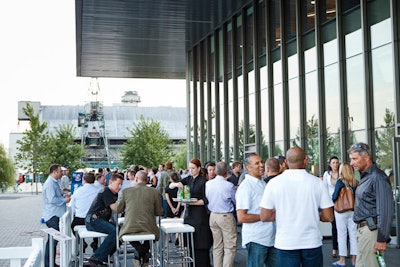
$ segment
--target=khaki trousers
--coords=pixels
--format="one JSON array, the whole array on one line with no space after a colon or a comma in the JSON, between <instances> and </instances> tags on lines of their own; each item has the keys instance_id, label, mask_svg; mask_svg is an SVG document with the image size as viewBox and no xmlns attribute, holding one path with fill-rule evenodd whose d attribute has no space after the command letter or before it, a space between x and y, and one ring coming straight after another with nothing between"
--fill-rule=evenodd
<instances>
[{"instance_id":1,"label":"khaki trousers","mask_svg":"<svg viewBox=\"0 0 400 267\"><path fill-rule=\"evenodd\" d=\"M232 213L215 213L211 212L209 223L213 237L213 267L233 267L236 253L237 245L237 235L236 222Z\"/></svg>"},{"instance_id":2,"label":"khaki trousers","mask_svg":"<svg viewBox=\"0 0 400 267\"><path fill-rule=\"evenodd\" d=\"M357 229L357 241L358 249L356 261L356 267L380 267L377 261L376 254L374 254L374 248L377 238L378 230L370 231L368 226L364 226Z\"/></svg>"}]
</instances>

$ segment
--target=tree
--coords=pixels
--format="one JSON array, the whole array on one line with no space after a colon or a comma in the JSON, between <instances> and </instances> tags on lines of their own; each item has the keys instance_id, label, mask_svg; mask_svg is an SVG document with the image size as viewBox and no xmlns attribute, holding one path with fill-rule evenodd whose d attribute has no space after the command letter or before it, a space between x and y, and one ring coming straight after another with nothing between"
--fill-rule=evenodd
<instances>
[{"instance_id":1,"label":"tree","mask_svg":"<svg viewBox=\"0 0 400 267\"><path fill-rule=\"evenodd\" d=\"M75 170L86 167L82 160L85 153L84 147L74 142L74 136L77 128L70 124L68 125L62 125L57 128L55 135L51 134L49 140L47 150L49 155L44 159L45 165L49 166L54 163L60 164L72 170Z\"/></svg>"},{"instance_id":2,"label":"tree","mask_svg":"<svg viewBox=\"0 0 400 267\"><path fill-rule=\"evenodd\" d=\"M7 153L3 145L1 143L0 145L0 186L2 186L4 182L5 186L10 185L14 185L16 181L15 180L15 172L13 164L11 159L7 157Z\"/></svg>"},{"instance_id":3,"label":"tree","mask_svg":"<svg viewBox=\"0 0 400 267\"><path fill-rule=\"evenodd\" d=\"M381 130L376 130L376 145L377 165L384 170L392 170L393 163L393 159L392 150L393 152L392 144L395 133L394 124L395 126L395 116L394 112L391 112L390 109L386 108L384 118L385 125L381 126Z\"/></svg>"},{"instance_id":4,"label":"tree","mask_svg":"<svg viewBox=\"0 0 400 267\"><path fill-rule=\"evenodd\" d=\"M158 164L171 160L172 152L172 143L166 130L161 127L160 122L150 118L145 119L142 114L139 121L133 129L128 129L131 135L124 144L121 149L121 155L123 166L129 166L133 164L147 166L147 167L158 166Z\"/></svg>"},{"instance_id":5,"label":"tree","mask_svg":"<svg viewBox=\"0 0 400 267\"><path fill-rule=\"evenodd\" d=\"M180 144L178 152L173 156L173 160L175 168L178 169L186 169L187 167L187 143L188 142L184 141L180 143Z\"/></svg>"},{"instance_id":6,"label":"tree","mask_svg":"<svg viewBox=\"0 0 400 267\"><path fill-rule=\"evenodd\" d=\"M47 128L47 123L45 122L41 124L39 118L39 114L35 115L33 107L28 102L23 109L24 114L29 118L30 122L30 129L25 131L24 132L21 140L17 141L18 146L16 155L15 156L15 160L17 167L26 170L31 170L34 172L38 171L47 173L49 166L41 163L46 162L45 158L48 156L47 146L49 139L49 134L46 132Z\"/></svg>"}]
</instances>

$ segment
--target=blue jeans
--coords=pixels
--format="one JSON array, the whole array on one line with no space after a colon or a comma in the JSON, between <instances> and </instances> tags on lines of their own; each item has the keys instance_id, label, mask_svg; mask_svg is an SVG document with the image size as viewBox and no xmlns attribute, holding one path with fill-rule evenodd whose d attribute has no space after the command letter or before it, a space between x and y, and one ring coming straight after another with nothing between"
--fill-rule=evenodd
<instances>
[{"instance_id":1,"label":"blue jeans","mask_svg":"<svg viewBox=\"0 0 400 267\"><path fill-rule=\"evenodd\" d=\"M258 243L251 242L245 245L248 252L246 263L246 267L255 267L264 266L269 267L273 267L278 266L277 263L277 258L276 249L273 247L269 247L258 244Z\"/></svg>"},{"instance_id":2,"label":"blue jeans","mask_svg":"<svg viewBox=\"0 0 400 267\"><path fill-rule=\"evenodd\" d=\"M104 233L108 235L100 245L93 255L94 258L101 261L106 262L108 261L108 256L113 254L116 250L116 226L110 222L100 218L96 219L91 218L86 220L86 228L90 231L94 231Z\"/></svg>"},{"instance_id":3,"label":"blue jeans","mask_svg":"<svg viewBox=\"0 0 400 267\"><path fill-rule=\"evenodd\" d=\"M162 199L163 214L162 217L164 218L168 217L167 216L168 203L166 199Z\"/></svg>"},{"instance_id":4,"label":"blue jeans","mask_svg":"<svg viewBox=\"0 0 400 267\"><path fill-rule=\"evenodd\" d=\"M285 250L277 249L278 266L283 267L323 267L323 258L322 247L317 248L310 249L290 250Z\"/></svg>"},{"instance_id":5,"label":"blue jeans","mask_svg":"<svg viewBox=\"0 0 400 267\"><path fill-rule=\"evenodd\" d=\"M59 220L60 218L56 216L52 216L47 222L46 220L46 226L49 228L53 228L58 231L59 231ZM48 239L46 243L45 254L45 259L44 257L45 263L45 267L49 267L50 265L50 237L48 237ZM56 252L56 248L58 241L54 239L53 240L53 260L55 261Z\"/></svg>"}]
</instances>

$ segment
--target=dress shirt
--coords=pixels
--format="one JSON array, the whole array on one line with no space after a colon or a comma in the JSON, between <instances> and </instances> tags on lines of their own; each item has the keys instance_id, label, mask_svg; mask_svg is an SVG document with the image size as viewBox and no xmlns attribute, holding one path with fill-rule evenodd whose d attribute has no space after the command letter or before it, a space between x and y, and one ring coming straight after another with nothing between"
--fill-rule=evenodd
<instances>
[{"instance_id":1,"label":"dress shirt","mask_svg":"<svg viewBox=\"0 0 400 267\"><path fill-rule=\"evenodd\" d=\"M392 190L389 179L385 173L376 166L376 164L372 164L365 172L361 174L361 179L356 190L355 199L356 197L353 220L356 224L366 220L366 218L371 217L375 218L377 220L378 234L377 242L386 242L390 236L391 222L393 214L393 203L394 203Z\"/></svg>"},{"instance_id":2,"label":"dress shirt","mask_svg":"<svg viewBox=\"0 0 400 267\"><path fill-rule=\"evenodd\" d=\"M72 196L71 201L71 209L73 214L77 217L81 218L85 218L90 207L94 199L97 195L99 191L99 188L92 183L87 183L77 189L76 190Z\"/></svg>"},{"instance_id":3,"label":"dress shirt","mask_svg":"<svg viewBox=\"0 0 400 267\"><path fill-rule=\"evenodd\" d=\"M104 185L100 183L96 180L94 183L94 184L98 189L99 190L103 188L104 186Z\"/></svg>"},{"instance_id":4,"label":"dress shirt","mask_svg":"<svg viewBox=\"0 0 400 267\"><path fill-rule=\"evenodd\" d=\"M42 213L45 221L47 221L54 216L61 217L65 213L66 209L66 199L62 196L59 184L57 180L51 176L49 176L43 186L42 191Z\"/></svg>"},{"instance_id":5,"label":"dress shirt","mask_svg":"<svg viewBox=\"0 0 400 267\"><path fill-rule=\"evenodd\" d=\"M234 203L236 203L235 194L236 192L235 187L232 183L227 181L224 177L217 175L215 179L209 180L206 184L206 197L209 201L208 205L208 209L212 212L219 213L224 213L233 212L234 208Z\"/></svg>"}]
</instances>

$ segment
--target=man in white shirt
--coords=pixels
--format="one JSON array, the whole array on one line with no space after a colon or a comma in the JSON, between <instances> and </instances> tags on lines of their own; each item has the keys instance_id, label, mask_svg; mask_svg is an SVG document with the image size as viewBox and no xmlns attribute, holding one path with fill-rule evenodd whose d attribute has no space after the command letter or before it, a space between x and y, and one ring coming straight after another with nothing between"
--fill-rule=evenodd
<instances>
[{"instance_id":1,"label":"man in white shirt","mask_svg":"<svg viewBox=\"0 0 400 267\"><path fill-rule=\"evenodd\" d=\"M70 191L69 176L68 178L69 173L69 169L64 167L61 167L62 172L62 176L59 182L61 191L63 195L66 194L68 194L71 190Z\"/></svg>"},{"instance_id":2,"label":"man in white shirt","mask_svg":"<svg viewBox=\"0 0 400 267\"><path fill-rule=\"evenodd\" d=\"M77 225L85 225L85 218L90 207L94 199L99 191L98 187L94 185L95 176L92 172L84 173L83 180L83 186L77 188L71 198L71 208L73 215L74 213L74 218L71 224L71 229L74 234L74 227ZM97 239L91 247L97 247L96 243ZM85 250L87 245L85 241L83 245Z\"/></svg>"},{"instance_id":3,"label":"man in white shirt","mask_svg":"<svg viewBox=\"0 0 400 267\"><path fill-rule=\"evenodd\" d=\"M246 155L244 163L245 168L248 173L243 181L237 189L236 198L236 208L238 220L242 225L242 246L247 248L248 253L246 265L248 267L269 266L276 266L276 251L274 247L275 237L275 222L262 222L260 219L260 214L261 208L259 204L261 200L266 184L262 178L264 174L264 164L261 157L255 153L250 153Z\"/></svg>"},{"instance_id":4,"label":"man in white shirt","mask_svg":"<svg viewBox=\"0 0 400 267\"><path fill-rule=\"evenodd\" d=\"M322 243L322 237L319 227L319 220L329 222L333 220L333 202L321 179L308 173L306 170L308 163L308 158L303 149L296 147L292 147L287 152L287 160L289 168L275 178L270 180L267 185L260 203L261 209L261 220L271 222L276 220L276 232L275 245L277 252L278 266L282 267L304 266L323 266Z\"/></svg>"}]
</instances>

